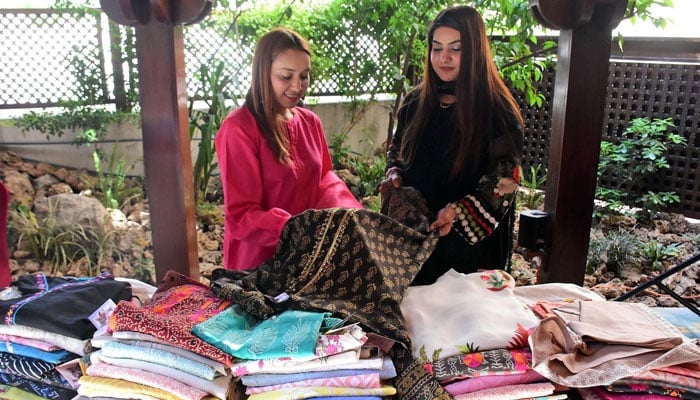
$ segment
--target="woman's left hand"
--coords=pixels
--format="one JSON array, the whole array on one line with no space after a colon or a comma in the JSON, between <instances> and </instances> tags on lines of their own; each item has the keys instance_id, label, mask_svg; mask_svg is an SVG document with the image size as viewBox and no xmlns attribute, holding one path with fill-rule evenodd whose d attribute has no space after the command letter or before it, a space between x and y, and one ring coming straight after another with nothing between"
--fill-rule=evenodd
<instances>
[{"instance_id":1,"label":"woman's left hand","mask_svg":"<svg viewBox=\"0 0 700 400\"><path fill-rule=\"evenodd\" d=\"M441 237L446 236L450 232L452 225L455 220L456 216L456 209L454 204L449 203L437 213L437 217L435 221L429 226L429 231L438 230Z\"/></svg>"}]
</instances>

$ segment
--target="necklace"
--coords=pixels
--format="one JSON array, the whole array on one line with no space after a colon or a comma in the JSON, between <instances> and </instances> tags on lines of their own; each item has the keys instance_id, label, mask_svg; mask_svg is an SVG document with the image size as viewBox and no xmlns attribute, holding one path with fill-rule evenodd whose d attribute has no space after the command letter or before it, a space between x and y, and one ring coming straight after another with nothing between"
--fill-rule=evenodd
<instances>
[{"instance_id":1,"label":"necklace","mask_svg":"<svg viewBox=\"0 0 700 400\"><path fill-rule=\"evenodd\" d=\"M449 108L452 104L455 104L453 103L449 103L439 102L439 104L440 108L445 109Z\"/></svg>"}]
</instances>

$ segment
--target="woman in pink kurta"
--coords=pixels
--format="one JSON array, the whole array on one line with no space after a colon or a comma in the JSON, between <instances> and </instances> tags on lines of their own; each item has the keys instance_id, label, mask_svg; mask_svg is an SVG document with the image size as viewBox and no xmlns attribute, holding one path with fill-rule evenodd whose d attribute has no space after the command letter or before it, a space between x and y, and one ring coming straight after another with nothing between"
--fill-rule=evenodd
<instances>
[{"instance_id":1,"label":"woman in pink kurta","mask_svg":"<svg viewBox=\"0 0 700 400\"><path fill-rule=\"evenodd\" d=\"M297 33L284 29L276 29L263 36L257 44L253 62L253 80L244 105L231 112L224 121L216 137L216 151L223 184L225 212L224 268L239 270L252 269L273 256L282 228L290 217L306 210L337 207L356 208L362 207L343 181L332 170L332 164L324 132L319 118L309 110L297 106L308 87L310 72L310 53L308 45Z\"/></svg>"}]
</instances>

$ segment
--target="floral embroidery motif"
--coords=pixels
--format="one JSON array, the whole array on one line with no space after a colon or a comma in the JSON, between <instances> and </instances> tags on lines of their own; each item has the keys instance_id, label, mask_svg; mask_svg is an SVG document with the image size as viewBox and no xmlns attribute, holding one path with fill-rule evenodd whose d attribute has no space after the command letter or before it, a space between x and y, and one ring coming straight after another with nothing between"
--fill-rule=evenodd
<instances>
[{"instance_id":1,"label":"floral embroidery motif","mask_svg":"<svg viewBox=\"0 0 700 400\"><path fill-rule=\"evenodd\" d=\"M482 376L505 375L521 374L531 369L532 359L532 355L529 349L496 349L462 355L457 355L451 356L434 361L425 365L427 371L433 375L440 382L448 382L459 379L472 378Z\"/></svg>"},{"instance_id":2,"label":"floral embroidery motif","mask_svg":"<svg viewBox=\"0 0 700 400\"><path fill-rule=\"evenodd\" d=\"M486 283L487 289L493 291L500 291L509 288L513 286L513 278L506 272L502 270L489 270L481 273L481 280Z\"/></svg>"},{"instance_id":3,"label":"floral embroidery motif","mask_svg":"<svg viewBox=\"0 0 700 400\"><path fill-rule=\"evenodd\" d=\"M497 182L496 186L494 189L494 197L498 198L515 193L518 190L520 182L520 166L515 166L512 171L512 177L500 177ZM504 199L504 206L507 206L507 199Z\"/></svg>"}]
</instances>

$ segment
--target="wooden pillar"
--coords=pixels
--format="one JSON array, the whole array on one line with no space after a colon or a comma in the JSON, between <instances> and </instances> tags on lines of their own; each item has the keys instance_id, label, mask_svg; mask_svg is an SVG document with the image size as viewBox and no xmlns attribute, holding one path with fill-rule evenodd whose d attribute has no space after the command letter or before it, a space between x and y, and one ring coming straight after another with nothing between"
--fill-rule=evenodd
<instances>
[{"instance_id":1,"label":"wooden pillar","mask_svg":"<svg viewBox=\"0 0 700 400\"><path fill-rule=\"evenodd\" d=\"M190 150L184 54L183 24L197 22L207 15L211 9L213 0L193 0L183 1L161 0L101 0L101 8L114 22L135 27L138 62L139 84L146 191L151 216L152 236L157 280L161 279L168 270L173 270L196 279L200 276L196 235L194 192L191 154Z\"/></svg>"},{"instance_id":2,"label":"wooden pillar","mask_svg":"<svg viewBox=\"0 0 700 400\"><path fill-rule=\"evenodd\" d=\"M539 274L539 282L564 282L582 284L585 276L586 261L589 242L601 138L602 136L612 34L612 30L623 18L627 0L530 0L530 8L537 20L548 28L560 30L557 65L551 112L551 135L548 171L544 210L548 216L548 225L545 237L545 258Z\"/></svg>"}]
</instances>

